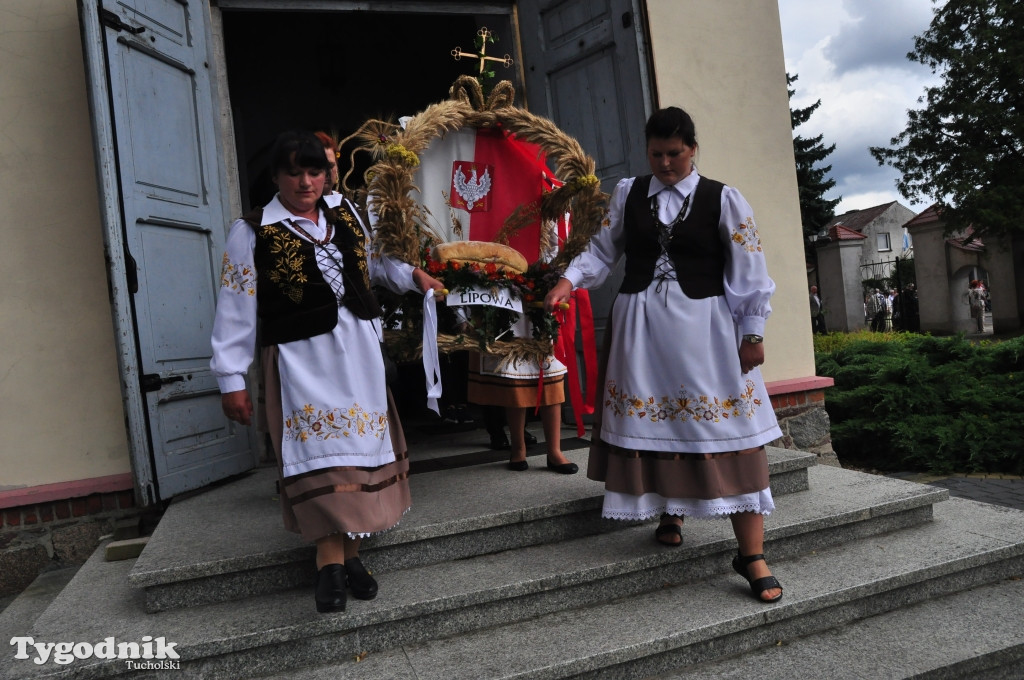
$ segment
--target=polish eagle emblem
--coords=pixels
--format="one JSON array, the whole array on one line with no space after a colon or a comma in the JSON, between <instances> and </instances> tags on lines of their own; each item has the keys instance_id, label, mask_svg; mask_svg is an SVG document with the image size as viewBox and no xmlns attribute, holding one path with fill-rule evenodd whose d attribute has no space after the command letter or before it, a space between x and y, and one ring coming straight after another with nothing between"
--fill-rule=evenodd
<instances>
[{"instance_id":1,"label":"polish eagle emblem","mask_svg":"<svg viewBox=\"0 0 1024 680\"><path fill-rule=\"evenodd\" d=\"M470 175L468 179L465 174L464 167L461 163L456 163L453 169L452 187L454 191L465 203L465 210L473 211L474 206L484 200L491 190L492 182L489 166L483 166L483 174L479 176L477 164L468 164L470 168Z\"/></svg>"}]
</instances>

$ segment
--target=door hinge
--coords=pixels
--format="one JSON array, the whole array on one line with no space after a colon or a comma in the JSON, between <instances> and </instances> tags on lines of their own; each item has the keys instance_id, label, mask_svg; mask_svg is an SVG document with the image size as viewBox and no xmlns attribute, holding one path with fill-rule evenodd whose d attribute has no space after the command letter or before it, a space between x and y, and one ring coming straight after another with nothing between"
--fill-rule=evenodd
<instances>
[{"instance_id":1,"label":"door hinge","mask_svg":"<svg viewBox=\"0 0 1024 680\"><path fill-rule=\"evenodd\" d=\"M164 385L176 382L182 382L186 379L180 375L165 377L161 377L159 373L143 374L141 380L141 385L143 392L149 392L158 391Z\"/></svg>"},{"instance_id":2,"label":"door hinge","mask_svg":"<svg viewBox=\"0 0 1024 680\"><path fill-rule=\"evenodd\" d=\"M115 13L106 9L100 9L100 20L102 24L119 32L123 30L136 35L145 31L145 26L134 27L123 22L121 18Z\"/></svg>"}]
</instances>

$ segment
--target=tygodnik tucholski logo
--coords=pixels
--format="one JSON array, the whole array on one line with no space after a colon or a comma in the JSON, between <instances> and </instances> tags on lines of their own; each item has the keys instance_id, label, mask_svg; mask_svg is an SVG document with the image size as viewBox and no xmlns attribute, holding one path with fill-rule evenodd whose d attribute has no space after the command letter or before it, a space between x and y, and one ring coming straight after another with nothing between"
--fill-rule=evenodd
<instances>
[{"instance_id":1,"label":"tygodnik tucholski logo","mask_svg":"<svg viewBox=\"0 0 1024 680\"><path fill-rule=\"evenodd\" d=\"M31 659L36 665L43 665L50 661L60 665L67 665L77 660L94 659L119 659L125 661L129 670L175 670L180 669L179 655L174 649L177 643L168 643L165 638L146 635L142 637L140 642L117 642L113 636L95 644L87 642L36 642L31 636L12 637L9 644L16 647L14 658L21 660Z\"/></svg>"}]
</instances>

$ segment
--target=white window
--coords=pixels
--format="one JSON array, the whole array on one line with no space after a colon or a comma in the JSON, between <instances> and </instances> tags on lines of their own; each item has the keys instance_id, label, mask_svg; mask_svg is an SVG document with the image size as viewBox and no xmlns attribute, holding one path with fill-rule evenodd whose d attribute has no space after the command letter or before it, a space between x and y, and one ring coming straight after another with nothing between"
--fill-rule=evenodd
<instances>
[{"instance_id":1,"label":"white window","mask_svg":"<svg viewBox=\"0 0 1024 680\"><path fill-rule=\"evenodd\" d=\"M890 235L886 232L877 234L877 249L879 252L886 251L891 251Z\"/></svg>"}]
</instances>

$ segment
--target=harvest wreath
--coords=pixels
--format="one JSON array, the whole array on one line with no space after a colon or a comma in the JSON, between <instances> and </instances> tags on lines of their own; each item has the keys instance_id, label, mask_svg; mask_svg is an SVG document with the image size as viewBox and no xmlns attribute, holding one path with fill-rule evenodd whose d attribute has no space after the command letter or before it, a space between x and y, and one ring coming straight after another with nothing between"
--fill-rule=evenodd
<instances>
[{"instance_id":1,"label":"harvest wreath","mask_svg":"<svg viewBox=\"0 0 1024 680\"><path fill-rule=\"evenodd\" d=\"M463 75L450 87L449 99L430 106L407 122L404 128L381 121L369 121L354 135L363 145L358 149L370 152L376 160L366 173L366 199L376 213L375 239L378 250L425 269L452 290L471 288L500 288L524 303L523 310L533 323L533 338L513 338L507 330L519 315L496 307L474 308L474 314L457 334L438 333L438 350L444 353L474 348L513 361L547 356L558 333L558 321L544 312L542 301L568 263L583 250L604 219L606 198L594 173L595 164L575 139L560 130L554 123L513 105L514 89L508 81L499 82L486 100L478 80ZM569 216L573 228L551 263L536 262L523 271L480 263L465 263L455 259L438 258L434 248L446 240L432 229L426 211L411 196L420 155L435 138L462 128L494 129L540 148L554 167L554 174L563 184L541 196L537 205L520 205L506 217L494 243L506 245L519 230L539 217L542 231L553 229L557 221ZM386 318L401 316L401 328L386 329L387 344L396 357L404 361L418 356L420 331L415 305L392 302L392 310L385 309Z\"/></svg>"}]
</instances>

